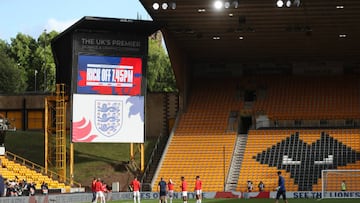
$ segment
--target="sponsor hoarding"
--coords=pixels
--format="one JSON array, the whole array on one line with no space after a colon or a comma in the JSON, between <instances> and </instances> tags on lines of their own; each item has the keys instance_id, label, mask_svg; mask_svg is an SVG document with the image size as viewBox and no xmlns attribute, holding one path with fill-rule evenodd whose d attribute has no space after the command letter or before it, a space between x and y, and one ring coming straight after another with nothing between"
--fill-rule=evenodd
<instances>
[{"instance_id":1,"label":"sponsor hoarding","mask_svg":"<svg viewBox=\"0 0 360 203\"><path fill-rule=\"evenodd\" d=\"M87 94L73 94L73 112L72 135L72 142L116 143L144 143L144 96L109 95Z\"/></svg>"}]
</instances>

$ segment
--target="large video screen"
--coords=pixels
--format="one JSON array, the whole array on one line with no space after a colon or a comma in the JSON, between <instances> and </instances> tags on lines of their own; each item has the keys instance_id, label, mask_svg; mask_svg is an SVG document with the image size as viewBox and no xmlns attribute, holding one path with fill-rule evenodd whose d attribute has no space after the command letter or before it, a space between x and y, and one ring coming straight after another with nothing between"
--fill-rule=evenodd
<instances>
[{"instance_id":1,"label":"large video screen","mask_svg":"<svg viewBox=\"0 0 360 203\"><path fill-rule=\"evenodd\" d=\"M78 55L78 60L77 93L88 94L122 95L141 95L142 73L142 59L134 57L123 57L101 56Z\"/></svg>"},{"instance_id":2,"label":"large video screen","mask_svg":"<svg viewBox=\"0 0 360 203\"><path fill-rule=\"evenodd\" d=\"M144 97L142 96L105 95L87 94L73 94L73 111L72 134L72 142L103 143L144 143Z\"/></svg>"}]
</instances>

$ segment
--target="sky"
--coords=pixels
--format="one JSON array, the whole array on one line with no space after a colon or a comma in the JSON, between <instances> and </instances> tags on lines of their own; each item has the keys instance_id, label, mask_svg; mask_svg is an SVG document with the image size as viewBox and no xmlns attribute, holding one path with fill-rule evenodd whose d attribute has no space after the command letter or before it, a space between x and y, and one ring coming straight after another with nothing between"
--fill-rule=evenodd
<instances>
[{"instance_id":1,"label":"sky","mask_svg":"<svg viewBox=\"0 0 360 203\"><path fill-rule=\"evenodd\" d=\"M35 39L45 30L49 32L53 30L60 32L64 30L80 19L85 16L136 19L138 15L143 20L151 20L151 18L143 7L139 0L0 0L0 39L4 40L10 43L11 38L15 38L18 33L28 34Z\"/></svg>"}]
</instances>

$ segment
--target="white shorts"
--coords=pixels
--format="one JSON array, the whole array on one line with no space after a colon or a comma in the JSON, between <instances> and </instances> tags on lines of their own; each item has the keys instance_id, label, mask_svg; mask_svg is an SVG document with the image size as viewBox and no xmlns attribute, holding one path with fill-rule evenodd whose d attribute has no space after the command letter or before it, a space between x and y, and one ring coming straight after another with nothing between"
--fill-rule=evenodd
<instances>
[{"instance_id":1,"label":"white shorts","mask_svg":"<svg viewBox=\"0 0 360 203\"><path fill-rule=\"evenodd\" d=\"M133 195L136 197L140 197L140 192L138 191L133 191Z\"/></svg>"},{"instance_id":2,"label":"white shorts","mask_svg":"<svg viewBox=\"0 0 360 203\"><path fill-rule=\"evenodd\" d=\"M202 194L202 190L197 190L195 191L196 195L201 195Z\"/></svg>"},{"instance_id":3,"label":"white shorts","mask_svg":"<svg viewBox=\"0 0 360 203\"><path fill-rule=\"evenodd\" d=\"M101 191L97 191L96 194L96 198L101 198L105 197L104 193Z\"/></svg>"},{"instance_id":4,"label":"white shorts","mask_svg":"<svg viewBox=\"0 0 360 203\"><path fill-rule=\"evenodd\" d=\"M182 197L187 197L187 191L182 191Z\"/></svg>"},{"instance_id":5,"label":"white shorts","mask_svg":"<svg viewBox=\"0 0 360 203\"><path fill-rule=\"evenodd\" d=\"M169 190L168 192L168 196L170 197L174 197L173 196L174 191L173 190Z\"/></svg>"}]
</instances>

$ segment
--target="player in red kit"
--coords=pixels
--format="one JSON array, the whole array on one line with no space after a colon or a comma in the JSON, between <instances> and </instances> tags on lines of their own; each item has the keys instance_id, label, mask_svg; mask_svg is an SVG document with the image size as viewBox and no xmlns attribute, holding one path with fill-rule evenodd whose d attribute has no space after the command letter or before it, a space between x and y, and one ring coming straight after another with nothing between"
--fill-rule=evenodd
<instances>
[{"instance_id":1,"label":"player in red kit","mask_svg":"<svg viewBox=\"0 0 360 203\"><path fill-rule=\"evenodd\" d=\"M95 202L99 201L97 200L100 199L100 202L103 203L104 203L103 200L104 200L103 197L104 195L102 189L102 185L101 180L102 179L98 178L95 184L96 197Z\"/></svg>"},{"instance_id":2,"label":"player in red kit","mask_svg":"<svg viewBox=\"0 0 360 203\"><path fill-rule=\"evenodd\" d=\"M102 180L102 191L103 195L102 193L102 198L101 202L106 203L106 198L105 194L107 193L107 187L106 183Z\"/></svg>"},{"instance_id":3,"label":"player in red kit","mask_svg":"<svg viewBox=\"0 0 360 203\"><path fill-rule=\"evenodd\" d=\"M134 180L131 182L131 186L133 190L134 199L134 203L136 203L136 199L138 203L140 203L140 183L137 179L137 177L134 177Z\"/></svg>"},{"instance_id":4,"label":"player in red kit","mask_svg":"<svg viewBox=\"0 0 360 203\"><path fill-rule=\"evenodd\" d=\"M181 183L180 187L182 191L182 193L183 203L187 203L187 198L188 200L187 193L187 182L186 182L184 177L181 177Z\"/></svg>"},{"instance_id":5,"label":"player in red kit","mask_svg":"<svg viewBox=\"0 0 360 203\"><path fill-rule=\"evenodd\" d=\"M201 181L199 176L196 176L195 186L194 191L195 189L196 199L196 203L201 203L202 197L202 181Z\"/></svg>"},{"instance_id":6,"label":"player in red kit","mask_svg":"<svg viewBox=\"0 0 360 203\"><path fill-rule=\"evenodd\" d=\"M91 184L91 188L93 196L92 198L92 202L95 202L96 198L96 192L95 187L97 180L94 176L92 183Z\"/></svg>"},{"instance_id":7,"label":"player in red kit","mask_svg":"<svg viewBox=\"0 0 360 203\"><path fill-rule=\"evenodd\" d=\"M168 187L168 194L170 201L170 203L172 203L173 196L174 192L174 184L172 180L170 179L169 178Z\"/></svg>"}]
</instances>

